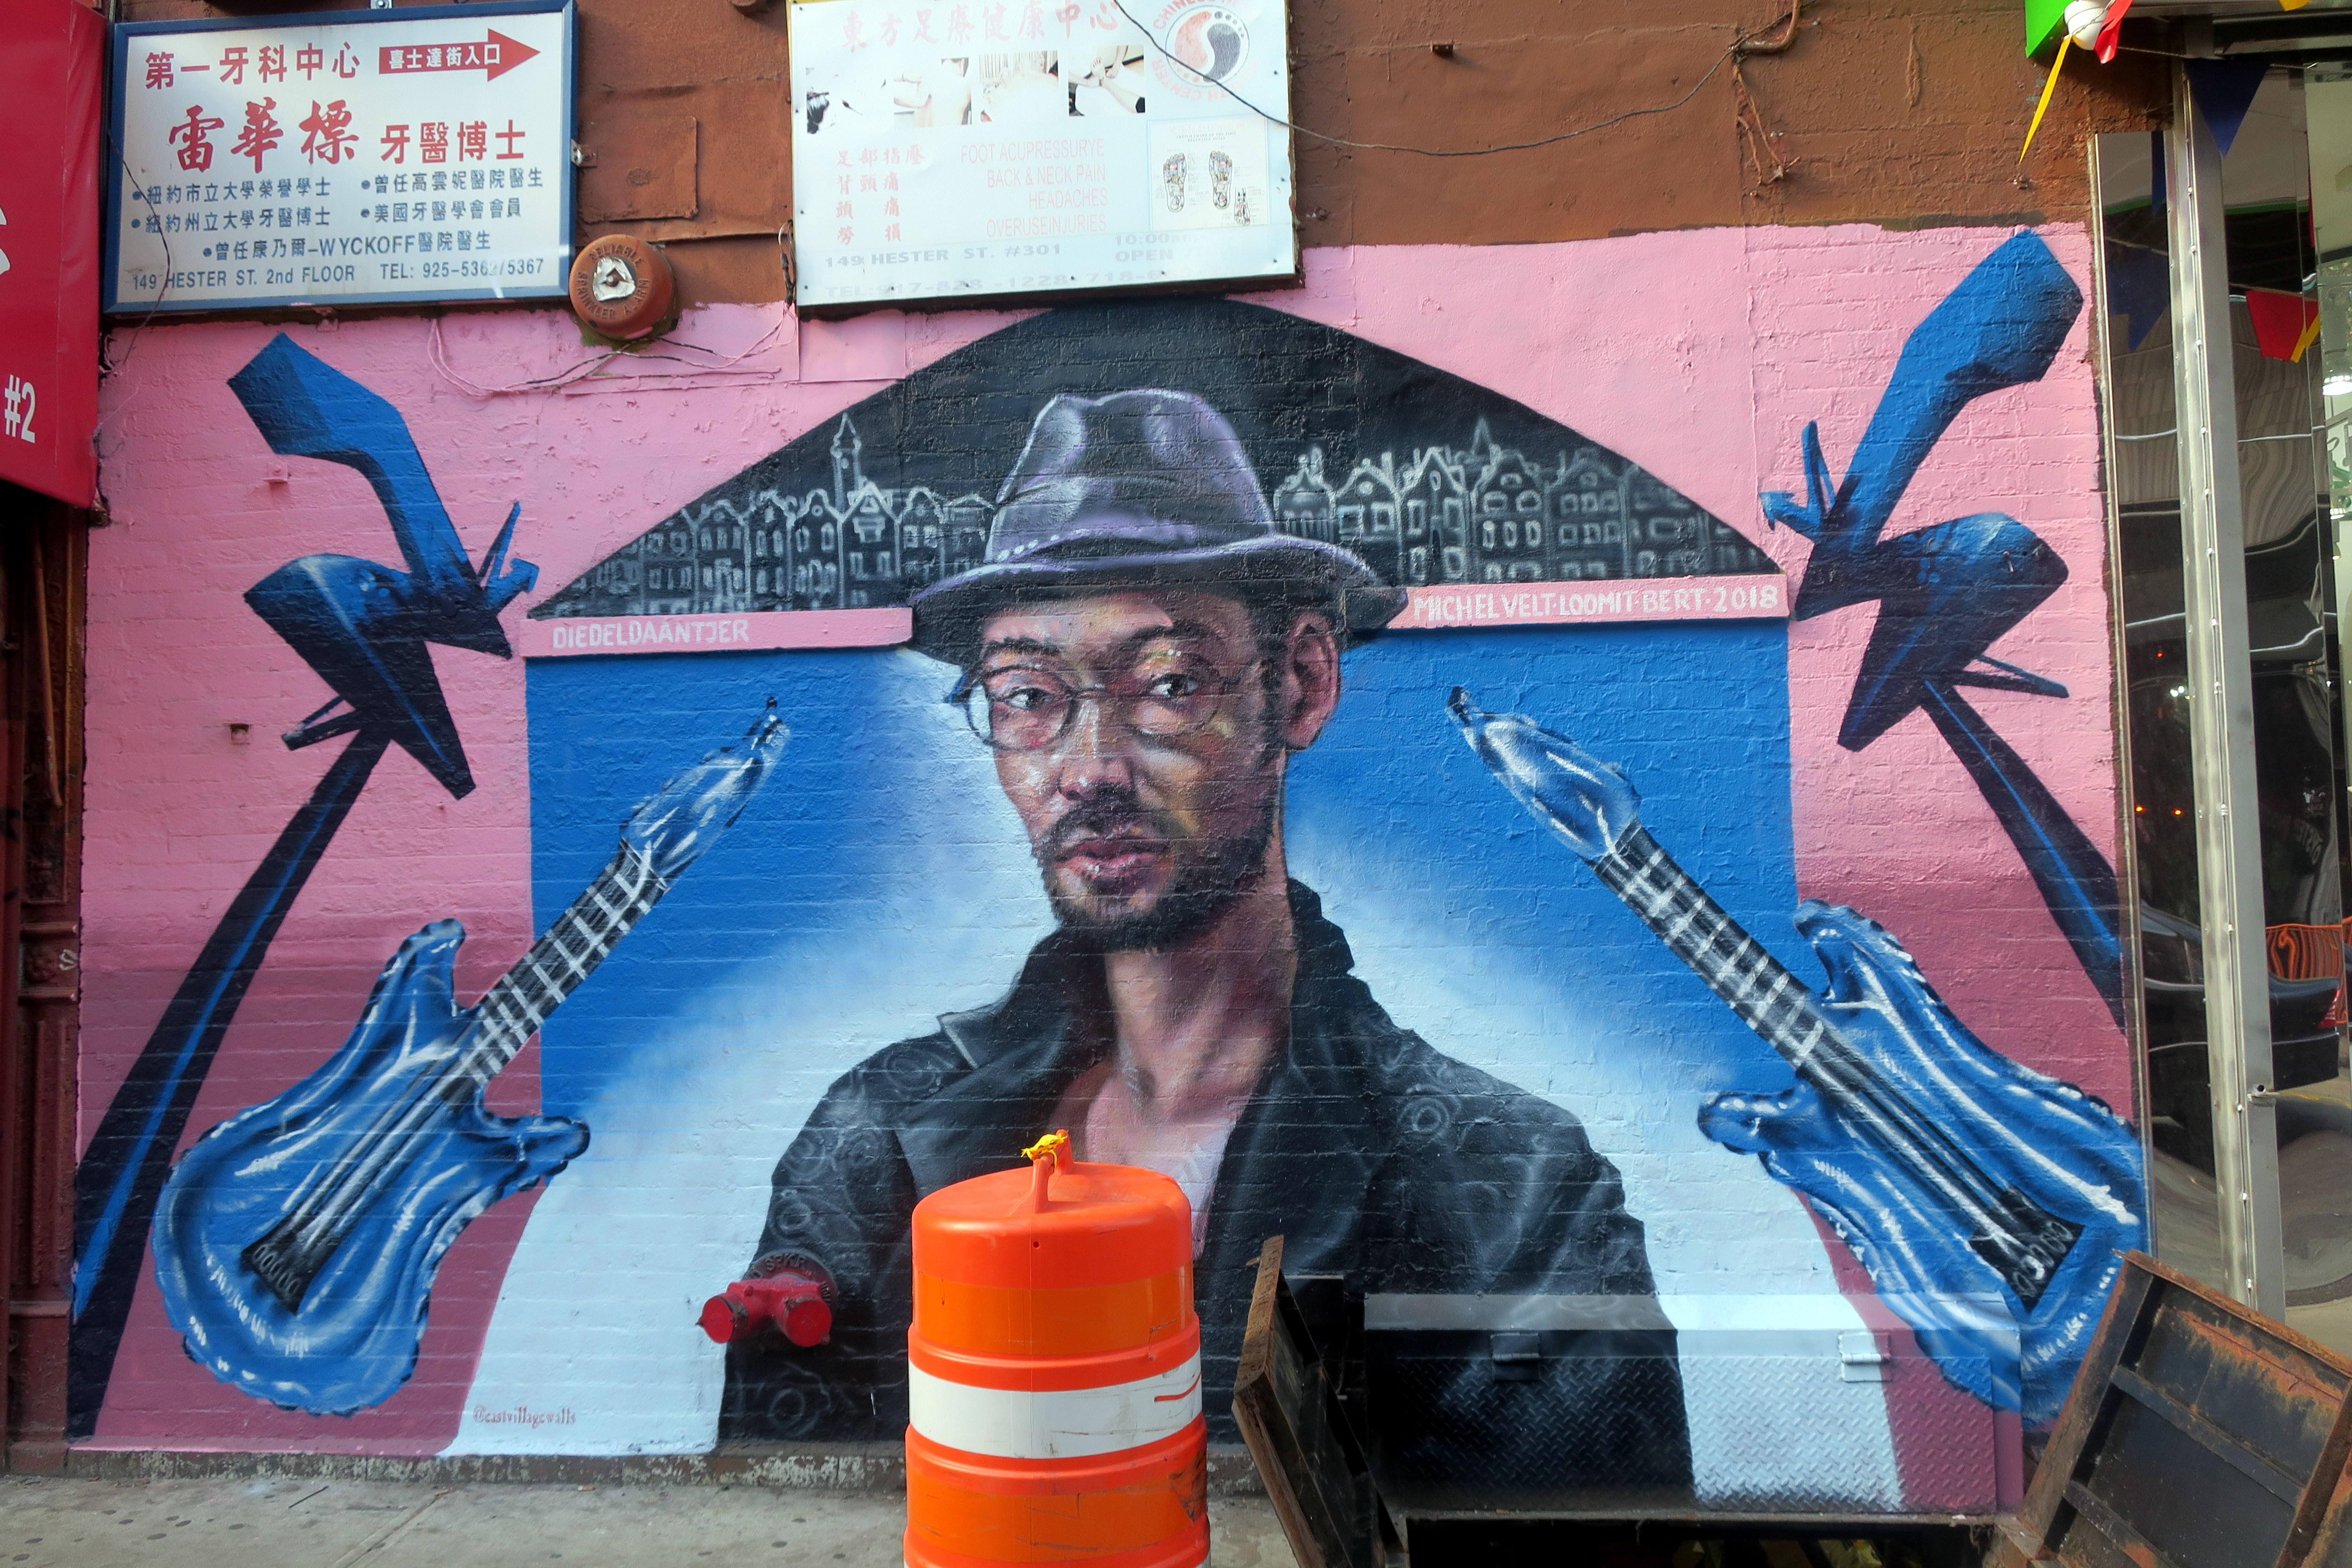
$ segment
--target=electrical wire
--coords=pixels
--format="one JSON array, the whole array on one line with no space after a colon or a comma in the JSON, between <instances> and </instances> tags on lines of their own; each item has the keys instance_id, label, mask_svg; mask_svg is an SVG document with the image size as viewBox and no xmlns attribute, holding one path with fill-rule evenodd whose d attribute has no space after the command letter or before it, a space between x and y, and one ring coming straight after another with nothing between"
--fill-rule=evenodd
<instances>
[{"instance_id":1,"label":"electrical wire","mask_svg":"<svg viewBox=\"0 0 2352 1568\"><path fill-rule=\"evenodd\" d=\"M1244 98L1222 80L1205 76L1176 58L1151 30L1119 0L1110 0L1115 9L1140 32L1160 56L1191 79L1215 88L1262 119L1300 135L1337 146L1360 150L1393 152L1436 158L1480 156L1537 149L1588 135L1637 118L1671 112L1689 103L1724 67L1748 53L1777 53L1786 48L1793 32L1797 13L1794 4L1785 19L1784 36L1770 46L1757 43L1767 28L1742 33L1720 54L1687 92L1671 102L1629 110L1577 129L1530 141L1475 148L1444 149L1359 141L1315 131L1269 111Z\"/></svg>"},{"instance_id":2,"label":"electrical wire","mask_svg":"<svg viewBox=\"0 0 2352 1568\"><path fill-rule=\"evenodd\" d=\"M621 352L615 350L594 355L552 375L528 380L501 386L483 385L460 374L448 363L441 317L436 316L432 321L427 341L428 359L434 368L449 384L470 395L482 398L559 387L583 376Z\"/></svg>"},{"instance_id":3,"label":"electrical wire","mask_svg":"<svg viewBox=\"0 0 2352 1568\"><path fill-rule=\"evenodd\" d=\"M163 231L159 221L158 237L162 242L164 257L161 289L126 340L121 361L108 364L101 356L101 374L111 376L120 374L127 365L141 336L163 308L163 301L172 289L175 268L168 234ZM114 156L113 160L123 179L133 178L125 155L110 132L108 141ZM147 206L151 216L155 216L144 185L133 183L133 194L139 203Z\"/></svg>"},{"instance_id":4,"label":"electrical wire","mask_svg":"<svg viewBox=\"0 0 2352 1568\"><path fill-rule=\"evenodd\" d=\"M445 381L469 395L483 398L561 388L592 377L616 360L625 358L633 363L657 361L680 363L692 371L726 372L766 349L795 319L788 310L771 328L744 350L731 354L674 340L656 340L666 345L710 357L703 362L678 355L615 348L578 362L552 374L503 385L485 385L463 374L449 363L442 317L434 317L427 342L429 362Z\"/></svg>"}]
</instances>

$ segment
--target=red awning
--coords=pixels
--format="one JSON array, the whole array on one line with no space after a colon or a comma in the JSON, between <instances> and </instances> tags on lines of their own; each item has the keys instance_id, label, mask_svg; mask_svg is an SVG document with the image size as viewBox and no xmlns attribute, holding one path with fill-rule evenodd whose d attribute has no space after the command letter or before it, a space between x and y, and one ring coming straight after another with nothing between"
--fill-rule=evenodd
<instances>
[{"instance_id":1,"label":"red awning","mask_svg":"<svg viewBox=\"0 0 2352 1568\"><path fill-rule=\"evenodd\" d=\"M80 507L93 505L97 488L93 436L97 415L101 116L107 36L104 20L76 0L14 0L0 10L0 58L11 63L7 89L0 99L0 477Z\"/></svg>"}]
</instances>

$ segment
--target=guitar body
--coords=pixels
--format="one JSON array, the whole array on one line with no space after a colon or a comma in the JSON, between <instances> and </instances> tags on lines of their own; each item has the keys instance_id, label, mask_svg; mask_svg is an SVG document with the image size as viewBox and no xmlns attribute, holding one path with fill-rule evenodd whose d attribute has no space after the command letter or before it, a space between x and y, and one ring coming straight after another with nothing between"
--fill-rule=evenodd
<instances>
[{"instance_id":1,"label":"guitar body","mask_svg":"<svg viewBox=\"0 0 2352 1568\"><path fill-rule=\"evenodd\" d=\"M499 1118L483 1109L479 1083L449 1076L476 1021L456 1005L452 967L465 934L458 921L439 921L407 939L382 973L352 1034L333 1058L286 1093L223 1121L188 1150L163 1189L151 1235L164 1307L192 1357L226 1384L285 1408L343 1415L383 1402L414 1372L437 1265L467 1225L492 1204L555 1174L588 1146L588 1128L560 1117ZM245 1260L246 1250L320 1193L406 1112L412 1131L398 1142L397 1179L354 1215L291 1310Z\"/></svg>"},{"instance_id":2,"label":"guitar body","mask_svg":"<svg viewBox=\"0 0 2352 1568\"><path fill-rule=\"evenodd\" d=\"M1861 1260L1885 1302L1906 1321L1951 1381L1998 1408L2020 1410L2030 1425L2053 1419L2065 1396L2126 1250L2145 1247L2141 1149L2132 1130L2105 1104L2076 1088L2025 1068L1986 1047L1946 1007L1896 938L1858 912L1810 900L1798 910L1797 925L1828 971L1822 1010L1886 1084L1941 1129L1993 1183L2082 1231L2030 1307L2002 1283L1975 1247L1949 1196L1909 1165L1888 1160L1822 1091L1804 1082L1776 1095L1717 1095L1700 1111L1701 1131L1726 1146L1759 1154L1769 1173L1809 1198Z\"/></svg>"},{"instance_id":3,"label":"guitar body","mask_svg":"<svg viewBox=\"0 0 2352 1568\"><path fill-rule=\"evenodd\" d=\"M1796 922L1828 973L1818 993L1767 952L1640 826L1637 793L1622 772L1522 715L1483 711L1457 687L1448 705L1467 742L1504 786L1584 861L1644 924L1796 1072L1796 1086L1780 1093L1715 1095L1700 1110L1701 1131L1726 1147L1759 1155L1769 1173L1805 1196L1830 1221L1951 1383L2038 1426L2055 1417L2094 1332L2123 1253L2146 1241L2141 1146L2121 1117L2078 1088L2027 1068L1986 1047L1951 1014L1895 937L1855 910L1806 901Z\"/></svg>"}]
</instances>

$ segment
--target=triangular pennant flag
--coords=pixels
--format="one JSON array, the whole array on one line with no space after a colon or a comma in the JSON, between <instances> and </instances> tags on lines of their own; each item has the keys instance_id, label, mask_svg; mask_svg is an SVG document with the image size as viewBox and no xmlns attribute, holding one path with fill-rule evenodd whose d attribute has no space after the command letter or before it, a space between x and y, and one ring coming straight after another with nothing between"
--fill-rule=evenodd
<instances>
[{"instance_id":1,"label":"triangular pennant flag","mask_svg":"<svg viewBox=\"0 0 2352 1568\"><path fill-rule=\"evenodd\" d=\"M2108 310L2126 318L2126 352L2137 352L2168 308L2170 280L2168 259L2164 252L2139 246L2110 241L2106 250L2106 279Z\"/></svg>"},{"instance_id":2,"label":"triangular pennant flag","mask_svg":"<svg viewBox=\"0 0 2352 1568\"><path fill-rule=\"evenodd\" d=\"M2028 128L2018 159L2021 165L2030 150L2035 136L2050 105L2061 71L2074 41L2072 36L2062 37L2049 74Z\"/></svg>"},{"instance_id":3,"label":"triangular pennant flag","mask_svg":"<svg viewBox=\"0 0 2352 1568\"><path fill-rule=\"evenodd\" d=\"M2183 62L2192 98L2212 133L2219 152L2226 157L2267 71L2267 64L2258 60L2218 59L2189 59Z\"/></svg>"},{"instance_id":4,"label":"triangular pennant flag","mask_svg":"<svg viewBox=\"0 0 2352 1568\"><path fill-rule=\"evenodd\" d=\"M2249 289L2246 292L2247 306L2260 351L2268 359L2298 362L2315 334L2319 317L2318 302L2300 295L2268 289Z\"/></svg>"}]
</instances>

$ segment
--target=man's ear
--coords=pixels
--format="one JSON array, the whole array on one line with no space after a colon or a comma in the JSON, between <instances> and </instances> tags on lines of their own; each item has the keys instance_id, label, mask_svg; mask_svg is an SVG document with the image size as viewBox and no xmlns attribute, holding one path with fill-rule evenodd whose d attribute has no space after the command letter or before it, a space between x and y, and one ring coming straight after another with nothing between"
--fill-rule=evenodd
<instances>
[{"instance_id":1,"label":"man's ear","mask_svg":"<svg viewBox=\"0 0 2352 1568\"><path fill-rule=\"evenodd\" d=\"M1316 741L1336 709L1341 688L1339 652L1329 617L1321 612L1307 611L1296 615L1286 637L1281 685L1281 732L1284 744L1292 752L1304 751Z\"/></svg>"}]
</instances>

